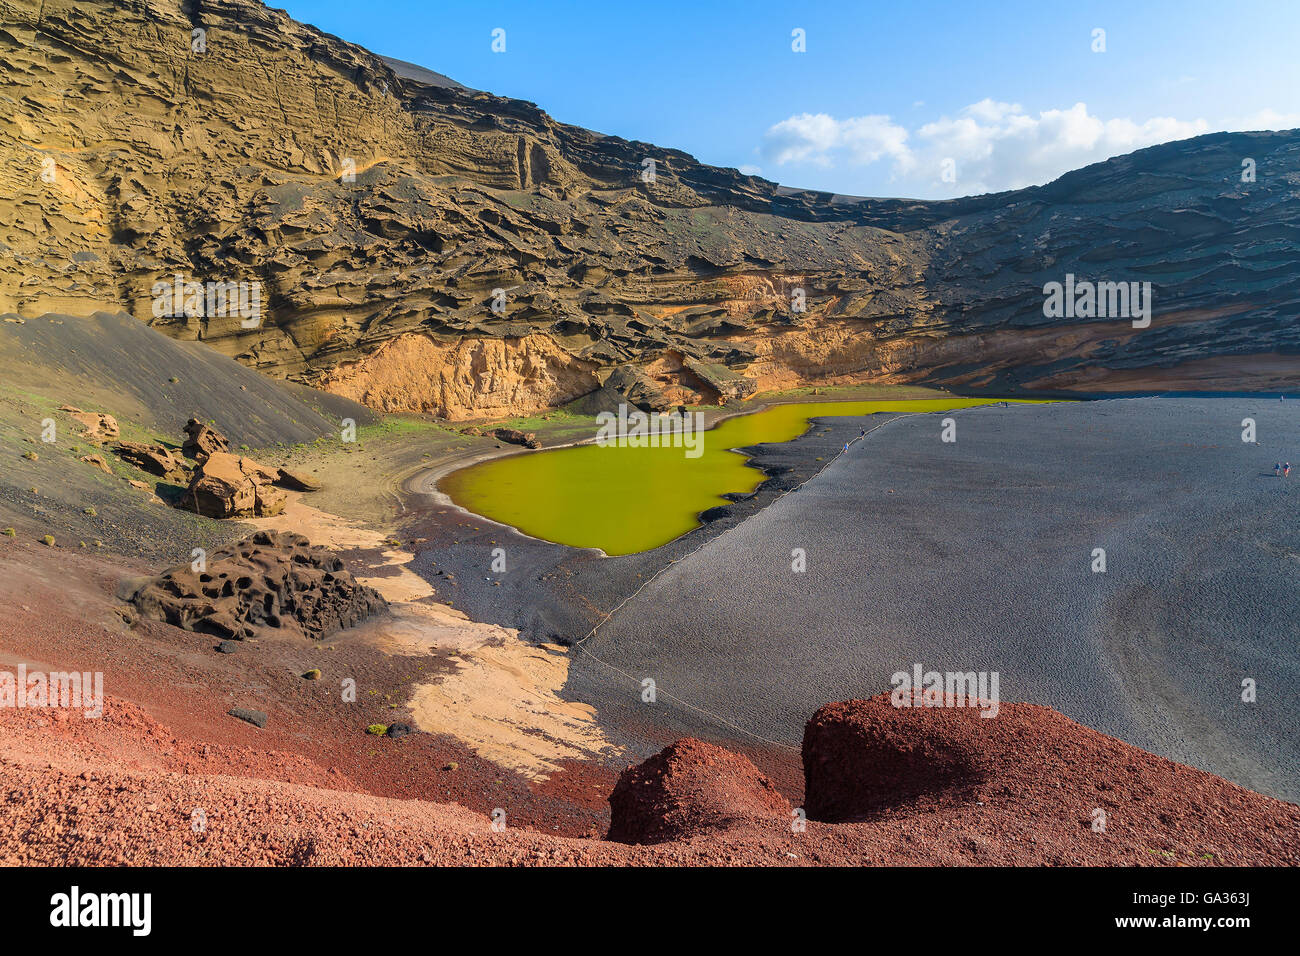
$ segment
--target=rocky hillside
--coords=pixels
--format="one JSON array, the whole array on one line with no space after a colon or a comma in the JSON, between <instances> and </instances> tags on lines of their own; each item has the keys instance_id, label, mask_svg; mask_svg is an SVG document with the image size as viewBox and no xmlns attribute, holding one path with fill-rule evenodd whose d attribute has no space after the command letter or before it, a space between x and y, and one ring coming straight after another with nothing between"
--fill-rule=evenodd
<instances>
[{"instance_id":1,"label":"rocky hillside","mask_svg":"<svg viewBox=\"0 0 1300 956\"><path fill-rule=\"evenodd\" d=\"M21 316L123 310L179 339L198 339L254 368L319 386L381 409L420 409L455 419L509 415L552 406L598 391L648 404L726 399L773 387L866 381L926 382L994 389L1277 388L1296 380L1300 335L1293 322L1300 299L1300 133L1217 134L1157 147L1068 174L1046 187L945 202L858 199L784 189L766 180L700 164L684 153L562 125L532 104L470 90L438 74L377 56L249 0L0 0L0 311ZM1083 280L1152 283L1153 319L1145 329L1126 318L1045 317L1043 286L1069 274ZM157 282L255 282L262 307L251 328L237 315L186 315L158 306ZM1245 159L1254 160L1256 181L1241 181Z\"/></svg>"}]
</instances>

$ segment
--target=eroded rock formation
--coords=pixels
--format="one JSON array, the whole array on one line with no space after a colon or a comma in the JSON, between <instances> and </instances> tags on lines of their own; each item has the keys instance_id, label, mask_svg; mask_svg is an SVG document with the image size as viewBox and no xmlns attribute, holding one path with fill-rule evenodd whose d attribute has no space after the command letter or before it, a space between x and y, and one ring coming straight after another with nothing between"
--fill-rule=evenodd
<instances>
[{"instance_id":1,"label":"eroded rock formation","mask_svg":"<svg viewBox=\"0 0 1300 956\"><path fill-rule=\"evenodd\" d=\"M201 463L214 453L229 451L229 440L215 429L197 419L190 419L184 427L186 438L181 448L184 455Z\"/></svg>"},{"instance_id":2,"label":"eroded rock formation","mask_svg":"<svg viewBox=\"0 0 1300 956\"><path fill-rule=\"evenodd\" d=\"M217 452L207 457L195 470L187 489L177 504L179 508L214 518L243 518L275 515L283 511L286 499L285 493L275 486L279 473L247 457Z\"/></svg>"},{"instance_id":3,"label":"eroded rock formation","mask_svg":"<svg viewBox=\"0 0 1300 956\"><path fill-rule=\"evenodd\" d=\"M189 474L183 462L173 455L171 450L160 444L129 441L121 441L114 448L115 453L126 462L150 474L172 481L188 484Z\"/></svg>"},{"instance_id":4,"label":"eroded rock formation","mask_svg":"<svg viewBox=\"0 0 1300 956\"><path fill-rule=\"evenodd\" d=\"M358 584L337 555L297 534L262 531L230 547L207 556L205 569L197 571L188 563L170 569L138 588L130 599L143 616L225 639L241 640L256 635L259 629L268 628L283 634L301 636L317 640L358 623L387 606L384 598L371 588Z\"/></svg>"}]
</instances>

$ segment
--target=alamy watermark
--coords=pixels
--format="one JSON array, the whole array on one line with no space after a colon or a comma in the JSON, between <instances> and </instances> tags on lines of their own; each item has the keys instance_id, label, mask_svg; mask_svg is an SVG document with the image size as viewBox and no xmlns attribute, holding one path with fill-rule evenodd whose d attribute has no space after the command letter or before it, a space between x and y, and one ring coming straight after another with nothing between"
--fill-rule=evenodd
<instances>
[{"instance_id":1,"label":"alamy watermark","mask_svg":"<svg viewBox=\"0 0 1300 956\"><path fill-rule=\"evenodd\" d=\"M891 683L894 688L890 696L892 706L900 708L923 707L966 707L979 709L981 718L996 717L1000 707L999 672L952 672L924 671L921 663L915 663L911 672L900 671L892 674Z\"/></svg>"},{"instance_id":2,"label":"alamy watermark","mask_svg":"<svg viewBox=\"0 0 1300 956\"><path fill-rule=\"evenodd\" d=\"M101 718L104 712L103 672L58 672L28 671L25 664L18 664L16 675L8 671L0 671L0 708L22 708L81 709L86 718Z\"/></svg>"},{"instance_id":3,"label":"alamy watermark","mask_svg":"<svg viewBox=\"0 0 1300 956\"><path fill-rule=\"evenodd\" d=\"M152 894L148 892L113 893L109 892L83 892L74 884L67 893L55 893L50 899L51 911L49 919L51 927L62 928L95 927L100 928L130 928L134 937L150 936L151 926Z\"/></svg>"},{"instance_id":4,"label":"alamy watermark","mask_svg":"<svg viewBox=\"0 0 1300 956\"><path fill-rule=\"evenodd\" d=\"M1087 280L1077 280L1073 273L1067 273L1064 283L1052 281L1043 286L1044 301L1042 314L1048 318L1130 318L1134 328L1146 328L1151 324L1152 286L1150 282L1094 282Z\"/></svg>"},{"instance_id":5,"label":"alamy watermark","mask_svg":"<svg viewBox=\"0 0 1300 956\"><path fill-rule=\"evenodd\" d=\"M153 299L152 312L154 317L175 316L221 318L239 318L241 327L251 329L260 326L262 318L261 282L255 281L208 282L187 281L183 275L177 273L171 282L159 280L150 288Z\"/></svg>"},{"instance_id":6,"label":"alamy watermark","mask_svg":"<svg viewBox=\"0 0 1300 956\"><path fill-rule=\"evenodd\" d=\"M627 404L620 404L618 413L601 412L596 417L599 427L595 443L602 447L618 446L635 447L665 447L684 448L686 458L698 458L703 454L704 412L683 412L676 414L651 414L638 410L629 411Z\"/></svg>"}]
</instances>

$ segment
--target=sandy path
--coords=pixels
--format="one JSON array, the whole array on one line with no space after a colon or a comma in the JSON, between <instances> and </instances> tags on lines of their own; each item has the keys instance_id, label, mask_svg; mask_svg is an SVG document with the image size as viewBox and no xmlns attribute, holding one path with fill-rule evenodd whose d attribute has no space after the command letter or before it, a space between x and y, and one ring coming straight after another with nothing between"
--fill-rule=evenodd
<instances>
[{"instance_id":1,"label":"sandy path","mask_svg":"<svg viewBox=\"0 0 1300 956\"><path fill-rule=\"evenodd\" d=\"M259 529L295 531L315 543L341 551L379 552L369 571L354 572L358 580L380 591L392 606L392 616L373 620L340 635L336 640L365 642L389 654L414 656L441 649L455 649L456 672L415 688L408 706L413 724L423 731L450 734L487 759L540 781L561 768L560 761L594 759L618 752L602 733L593 708L565 700L559 695L568 678L570 652L555 645L534 646L520 639L515 629L472 621L462 612L437 600L434 586L408 567L416 556L380 532L313 507L294 492L282 514L248 522Z\"/></svg>"}]
</instances>

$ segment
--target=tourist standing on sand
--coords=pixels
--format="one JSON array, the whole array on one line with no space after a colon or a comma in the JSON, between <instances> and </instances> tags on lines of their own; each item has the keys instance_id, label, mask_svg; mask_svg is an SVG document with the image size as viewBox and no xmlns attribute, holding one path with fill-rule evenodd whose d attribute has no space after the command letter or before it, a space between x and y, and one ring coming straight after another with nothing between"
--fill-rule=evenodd
<instances>
[{"instance_id":1,"label":"tourist standing on sand","mask_svg":"<svg viewBox=\"0 0 1300 956\"><path fill-rule=\"evenodd\" d=\"M1275 477L1281 477L1281 463L1275 463Z\"/></svg>"},{"instance_id":2,"label":"tourist standing on sand","mask_svg":"<svg viewBox=\"0 0 1300 956\"><path fill-rule=\"evenodd\" d=\"M1282 477L1285 478L1289 476L1290 467L1291 467L1289 462L1284 463Z\"/></svg>"}]
</instances>

